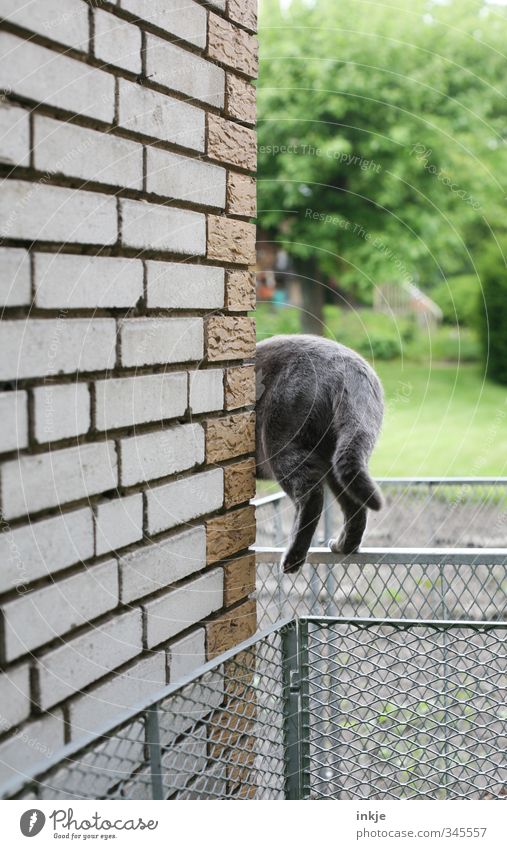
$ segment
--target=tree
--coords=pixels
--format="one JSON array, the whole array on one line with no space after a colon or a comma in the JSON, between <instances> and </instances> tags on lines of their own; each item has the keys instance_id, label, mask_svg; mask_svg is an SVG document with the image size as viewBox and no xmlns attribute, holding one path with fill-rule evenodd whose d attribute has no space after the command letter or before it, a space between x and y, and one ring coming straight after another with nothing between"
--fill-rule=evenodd
<instances>
[{"instance_id":1,"label":"tree","mask_svg":"<svg viewBox=\"0 0 507 849\"><path fill-rule=\"evenodd\" d=\"M277 0L263 0L261 11L261 56L259 86L259 217L261 225L298 260L313 262L321 276L334 278L355 297L370 301L375 283L390 280L413 280L427 289L446 281L450 275L474 274L487 235L502 228L507 158L507 101L504 82L506 57L504 53L506 10L474 0L415 0L378 4L362 0L339 4L336 0L294 1L282 11Z\"/></svg>"},{"instance_id":2,"label":"tree","mask_svg":"<svg viewBox=\"0 0 507 849\"><path fill-rule=\"evenodd\" d=\"M481 273L482 289L479 307L481 319L481 339L486 367L487 376L499 383L507 386L507 241L503 245L497 243L491 244L483 256L481 262Z\"/></svg>"}]
</instances>

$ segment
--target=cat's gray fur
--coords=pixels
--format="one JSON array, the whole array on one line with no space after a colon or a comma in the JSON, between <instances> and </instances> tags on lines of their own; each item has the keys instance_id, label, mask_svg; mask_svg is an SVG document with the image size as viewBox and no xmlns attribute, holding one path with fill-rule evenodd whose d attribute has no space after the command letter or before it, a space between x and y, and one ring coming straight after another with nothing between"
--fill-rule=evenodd
<instances>
[{"instance_id":1,"label":"cat's gray fur","mask_svg":"<svg viewBox=\"0 0 507 849\"><path fill-rule=\"evenodd\" d=\"M282 561L284 572L295 572L304 562L323 508L323 486L326 481L343 509L345 523L340 538L328 542L334 552L350 553L358 549L366 526L367 508L379 510L383 504L380 492L368 472L367 464L381 427L383 415L383 393L379 378L367 362L355 352L340 344L315 336L301 335L274 337L257 344L257 393L256 456L258 477L276 480L296 505L296 515L289 546Z\"/></svg>"}]
</instances>

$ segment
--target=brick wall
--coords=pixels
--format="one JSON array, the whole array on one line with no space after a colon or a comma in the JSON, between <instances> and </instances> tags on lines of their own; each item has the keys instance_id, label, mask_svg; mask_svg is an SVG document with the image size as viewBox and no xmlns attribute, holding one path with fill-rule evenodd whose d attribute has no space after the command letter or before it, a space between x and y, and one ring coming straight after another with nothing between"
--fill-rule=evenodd
<instances>
[{"instance_id":1,"label":"brick wall","mask_svg":"<svg viewBox=\"0 0 507 849\"><path fill-rule=\"evenodd\" d=\"M3 343L0 363L1 469L0 591L2 600L0 697L0 783L109 719L112 715L243 639L255 630L253 556L246 551L254 538L253 508L247 505L254 492L254 326L247 314L254 304L255 128L256 0L120 0L116 3L66 0L24 3L2 0L0 88L0 288Z\"/></svg>"}]
</instances>

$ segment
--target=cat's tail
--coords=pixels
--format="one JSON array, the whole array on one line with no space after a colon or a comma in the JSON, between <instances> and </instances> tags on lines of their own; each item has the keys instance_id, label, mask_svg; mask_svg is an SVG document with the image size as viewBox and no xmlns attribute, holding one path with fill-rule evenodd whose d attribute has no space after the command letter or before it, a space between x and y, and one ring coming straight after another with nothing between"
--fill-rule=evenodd
<instances>
[{"instance_id":1,"label":"cat's tail","mask_svg":"<svg viewBox=\"0 0 507 849\"><path fill-rule=\"evenodd\" d=\"M367 463L370 452L367 437L356 431L352 436L347 437L343 436L338 439L332 461L333 467L333 473L338 483L355 502L376 511L380 510L383 505L383 498L379 489L369 473Z\"/></svg>"}]
</instances>

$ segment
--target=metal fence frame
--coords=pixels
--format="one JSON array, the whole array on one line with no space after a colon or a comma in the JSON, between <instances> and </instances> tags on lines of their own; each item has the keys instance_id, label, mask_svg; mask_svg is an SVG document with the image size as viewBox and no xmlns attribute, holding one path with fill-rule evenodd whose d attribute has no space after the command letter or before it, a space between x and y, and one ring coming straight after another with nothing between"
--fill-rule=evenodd
<instances>
[{"instance_id":1,"label":"metal fence frame","mask_svg":"<svg viewBox=\"0 0 507 849\"><path fill-rule=\"evenodd\" d=\"M162 779L162 748L160 734L161 705L173 699L207 675L226 665L243 652L255 652L258 645L276 635L280 638L280 691L283 695L284 717L280 735L283 752L283 799L308 799L311 772L310 729L315 717L310 716L310 685L308 631L312 624L330 628L329 623L366 628L382 624L405 630L417 626L423 626L446 633L457 628L470 628L476 631L497 631L506 627L502 611L498 610L499 621L468 620L465 615L459 619L448 620L449 611L445 603L445 591L441 588L441 602L435 611L436 619L421 618L337 616L333 614L332 602L337 589L336 578L331 567L362 566L429 566L441 570L443 582L445 566L476 566L507 567L507 548L366 548L359 553L347 556L337 555L324 548L312 548L308 556L308 566L326 566L325 592L330 603L323 614L316 603L322 590L312 573L309 580L310 602L303 612L289 608L290 616L277 616L277 622L257 632L254 636L196 670L175 684L168 685L97 730L96 734L69 744L41 763L35 764L29 774L18 777L0 788L2 798L37 798L36 783L65 763L71 765L77 757L94 753L97 742L120 732L141 716L145 730L145 755L149 770L150 798L157 799L167 798ZM507 478L380 478L380 486L439 487L444 485L470 487L486 486L507 488ZM259 509L273 505L275 525L279 521L281 542L283 538L280 509L286 495L280 492L253 501ZM257 564L263 566L279 562L283 549L279 547L256 547ZM278 579L273 600L279 614L286 609L282 580ZM262 615L262 600L257 601ZM325 670L321 680L327 680Z\"/></svg>"},{"instance_id":2,"label":"metal fence frame","mask_svg":"<svg viewBox=\"0 0 507 849\"><path fill-rule=\"evenodd\" d=\"M495 477L491 476L473 477L468 476L442 477L433 476L401 477L377 477L376 481L385 493L404 487L417 491L418 489L431 491L443 487L456 488L461 486L460 502L465 504L467 500L467 493L473 493L481 487L504 490L507 499L507 476ZM256 507L258 526L264 521L264 513L268 511L273 523L275 547L286 544L286 535L283 528L283 517L282 512L285 505L290 503L290 499L282 489L276 492L254 498L251 503ZM324 505L322 515L323 532L325 541L333 537L336 530L331 519L331 508L335 506L335 500L326 485L324 491ZM317 534L314 539L314 545L317 545Z\"/></svg>"},{"instance_id":3,"label":"metal fence frame","mask_svg":"<svg viewBox=\"0 0 507 849\"><path fill-rule=\"evenodd\" d=\"M72 760L78 753L84 753L102 738L109 737L142 715L147 717L147 742L150 754L149 759L152 777L151 782L154 799L160 799L160 747L158 713L158 705L181 691L208 673L216 671L219 667L239 654L250 649L267 637L277 632L284 633L285 629L296 629L296 619L286 618L267 628L257 631L256 634L201 666L175 683L167 685L127 710L120 713L112 720L101 725L96 731L68 744L42 761L35 763L27 773L11 780L0 787L0 799L15 797L23 791L29 791L32 785L66 760Z\"/></svg>"},{"instance_id":4,"label":"metal fence frame","mask_svg":"<svg viewBox=\"0 0 507 849\"><path fill-rule=\"evenodd\" d=\"M411 565L419 567L433 567L439 581L439 585L434 602L434 614L436 619L471 618L468 614L457 616L449 611L445 596L453 586L447 579L446 568L451 566L467 568L472 575L476 567L504 568L507 579L507 549L375 548L365 548L352 555L338 555L323 547L310 548L304 568L294 575L284 575L279 566L284 548L255 547L257 567L257 600L258 620L263 625L280 618L292 615L325 615L338 616L342 615L335 605L340 582L335 572L357 566L372 566L377 573L383 565L406 570ZM274 586L270 589L267 585L263 567L271 566L274 571L270 578ZM507 618L507 608L494 610L494 618ZM319 575L316 567L326 567L325 578ZM481 611L481 619L492 617L486 615ZM297 588L303 584L303 591ZM427 613L421 618L429 618ZM374 617L380 614L369 613Z\"/></svg>"},{"instance_id":5,"label":"metal fence frame","mask_svg":"<svg viewBox=\"0 0 507 849\"><path fill-rule=\"evenodd\" d=\"M261 644L275 636L282 649L277 651L275 670L280 676L281 709L276 714L279 725L275 730L281 742L278 753L279 774L275 789L267 788L268 797L288 799L357 798L350 789L350 773L356 769L354 747L336 738L349 731L337 719L349 692L336 672L337 645L348 651L347 639L361 650L352 663L362 662L361 634L365 634L366 664L370 656L391 659L399 646L407 646L410 670L402 676L415 685L439 694L442 680L447 693L446 677L440 672L428 681L428 664L419 670L416 660L425 644L438 649L438 664L460 677L476 657L464 658L452 646L456 631L458 642L479 640L473 651L488 655L479 662L495 669L486 687L480 674L476 675L466 704L473 704L477 713L473 743L485 746L487 768L482 788L477 789L482 798L502 798L507 787L507 773L491 754L491 740L496 741L507 734L507 711L492 715L494 707L500 705L500 698L493 684L503 654L495 649L493 656L485 635L495 634L495 646L502 647L507 635L507 624L502 622L390 620L325 617L303 617L279 622L200 668L177 684L166 686L153 698L138 705L123 716L121 723L109 723L100 733L114 739L128 721L144 717L148 732L149 798L164 799L169 797L164 789L159 717L171 699L185 698L189 687L201 687L204 679L224 664L233 663L247 652L257 658ZM425 762L430 774L413 780L409 796L400 795L404 787L399 778L386 777L384 788L379 791L381 798L431 798L431 788L436 788L443 798L476 798L475 789L469 790L474 775L483 775L481 758L472 762L472 780L457 755L468 752L468 744L448 744L447 733L457 721L451 699L442 716L436 715L431 747L437 748ZM66 747L25 776L2 788L3 797L31 797L38 780L42 782L65 762L70 769L76 764L92 769L85 756L94 740L81 740ZM262 740L271 709L266 699L262 675L273 678L273 667L262 668L262 662L250 689L258 709L253 712L253 724L257 741ZM264 792L254 764L248 762L243 780L249 790ZM399 711L403 712L412 698L411 691L397 684L394 691L400 699ZM326 763L326 734L335 747L328 767L332 777L322 777L321 769ZM329 692L331 713L321 715L322 699ZM382 738L395 733L380 727L373 731ZM372 723L379 711L376 704L368 719L359 722ZM342 763L340 748L348 746L347 762ZM196 731L193 727L182 731L191 741ZM215 766L223 755L219 751L212 756ZM240 794L228 794L216 798L241 798ZM335 655L325 652L330 644L335 650ZM202 777L202 767L196 767L196 777ZM469 733L460 728L458 739ZM492 733L482 742L485 729ZM435 757L445 763L443 767L435 762ZM359 765L359 774L369 768ZM367 706L368 689L362 703ZM397 723L403 729L406 718ZM311 660L317 651L317 664ZM380 663L378 671L388 667ZM247 798L259 798L250 792Z\"/></svg>"},{"instance_id":6,"label":"metal fence frame","mask_svg":"<svg viewBox=\"0 0 507 849\"><path fill-rule=\"evenodd\" d=\"M316 627L323 630L324 634L337 626L350 626L367 631L377 626L387 626L398 631L426 628L435 633L441 633L444 637L443 653L443 665L451 670L452 665L448 659L447 642L445 635L456 630L469 630L475 633L503 631L507 636L507 622L477 622L440 620L422 620L392 619L388 620L307 616L296 619L296 631L287 633L286 642L289 649L286 655L287 664L286 681L289 691L287 702L285 748L286 754L286 798L296 800L323 798L336 798L328 791L320 794L315 788L321 782L315 782L315 759L309 747L312 734L312 723L315 727L316 712L310 692L312 684L312 640L310 629ZM325 689L329 676L329 669L319 675ZM507 732L507 711L503 721L505 727L504 736ZM328 634L323 640L324 644L330 640ZM507 783L507 762L504 776ZM446 751L445 758L447 762L450 753ZM507 788L504 784L502 798ZM446 714L445 726L449 721ZM445 794L446 782L442 788ZM447 780L445 772L443 778Z\"/></svg>"}]
</instances>

